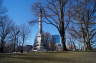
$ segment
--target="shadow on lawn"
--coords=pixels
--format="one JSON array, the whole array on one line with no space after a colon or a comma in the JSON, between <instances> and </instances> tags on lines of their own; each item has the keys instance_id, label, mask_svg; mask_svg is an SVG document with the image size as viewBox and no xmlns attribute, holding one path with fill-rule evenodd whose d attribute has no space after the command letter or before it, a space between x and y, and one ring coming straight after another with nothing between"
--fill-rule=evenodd
<instances>
[{"instance_id":1,"label":"shadow on lawn","mask_svg":"<svg viewBox=\"0 0 96 63\"><path fill-rule=\"evenodd\" d=\"M22 60L28 61L26 60L30 61L34 62L32 61L36 62L41 61L41 62L45 61L50 62L71 62L73 60L70 58L60 58L53 56L55 55L50 56L42 55L34 55L30 56L32 55L20 54L0 54L0 60L9 59L10 58Z\"/></svg>"},{"instance_id":2,"label":"shadow on lawn","mask_svg":"<svg viewBox=\"0 0 96 63\"><path fill-rule=\"evenodd\" d=\"M33 56L20 56L22 57L18 56L20 57L14 57L12 58L22 59L26 61L26 60L33 61L43 61L56 62L71 62L73 60L69 58L60 58L52 57L48 57L44 56L46 57L42 56L35 56L37 57Z\"/></svg>"}]
</instances>

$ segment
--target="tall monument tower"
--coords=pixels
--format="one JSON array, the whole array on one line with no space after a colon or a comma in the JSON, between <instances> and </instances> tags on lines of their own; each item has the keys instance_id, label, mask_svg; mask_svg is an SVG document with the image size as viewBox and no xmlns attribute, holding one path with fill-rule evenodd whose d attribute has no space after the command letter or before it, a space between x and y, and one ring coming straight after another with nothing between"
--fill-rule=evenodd
<instances>
[{"instance_id":1,"label":"tall monument tower","mask_svg":"<svg viewBox=\"0 0 96 63\"><path fill-rule=\"evenodd\" d=\"M38 33L37 33L34 45L33 49L37 51L44 51L45 50L43 44L42 31L42 9L40 9L38 22Z\"/></svg>"}]
</instances>

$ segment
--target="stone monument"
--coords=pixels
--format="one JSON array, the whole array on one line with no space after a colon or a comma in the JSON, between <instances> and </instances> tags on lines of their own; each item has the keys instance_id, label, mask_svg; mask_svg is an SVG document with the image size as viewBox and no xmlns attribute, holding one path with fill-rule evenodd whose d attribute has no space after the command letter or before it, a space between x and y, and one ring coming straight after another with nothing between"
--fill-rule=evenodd
<instances>
[{"instance_id":1,"label":"stone monument","mask_svg":"<svg viewBox=\"0 0 96 63\"><path fill-rule=\"evenodd\" d=\"M33 47L33 51L45 51L43 44L43 39L42 34L43 36L42 27L42 10L41 8L39 14L38 27L38 32L36 36L35 42Z\"/></svg>"}]
</instances>

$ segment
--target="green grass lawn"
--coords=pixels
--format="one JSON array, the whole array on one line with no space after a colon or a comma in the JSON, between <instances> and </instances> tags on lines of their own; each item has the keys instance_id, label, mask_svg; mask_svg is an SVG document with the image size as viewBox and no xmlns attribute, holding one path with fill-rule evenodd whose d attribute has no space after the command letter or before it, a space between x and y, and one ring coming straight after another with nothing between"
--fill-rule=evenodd
<instances>
[{"instance_id":1,"label":"green grass lawn","mask_svg":"<svg viewBox=\"0 0 96 63\"><path fill-rule=\"evenodd\" d=\"M51 52L47 53L37 52L32 52L34 53L20 54L0 54L0 63L96 63L96 52L66 52L58 53L54 52L54 53Z\"/></svg>"}]
</instances>

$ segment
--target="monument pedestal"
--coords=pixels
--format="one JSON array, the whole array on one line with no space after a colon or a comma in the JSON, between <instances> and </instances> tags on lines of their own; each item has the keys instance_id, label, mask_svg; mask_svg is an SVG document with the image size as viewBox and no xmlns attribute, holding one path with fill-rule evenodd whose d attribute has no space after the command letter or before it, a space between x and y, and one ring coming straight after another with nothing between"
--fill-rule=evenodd
<instances>
[{"instance_id":1,"label":"monument pedestal","mask_svg":"<svg viewBox=\"0 0 96 63\"><path fill-rule=\"evenodd\" d=\"M34 49L36 51L46 51L46 49L44 47L43 42L44 44L42 34L38 33L36 37L36 41L34 45L35 46Z\"/></svg>"}]
</instances>

